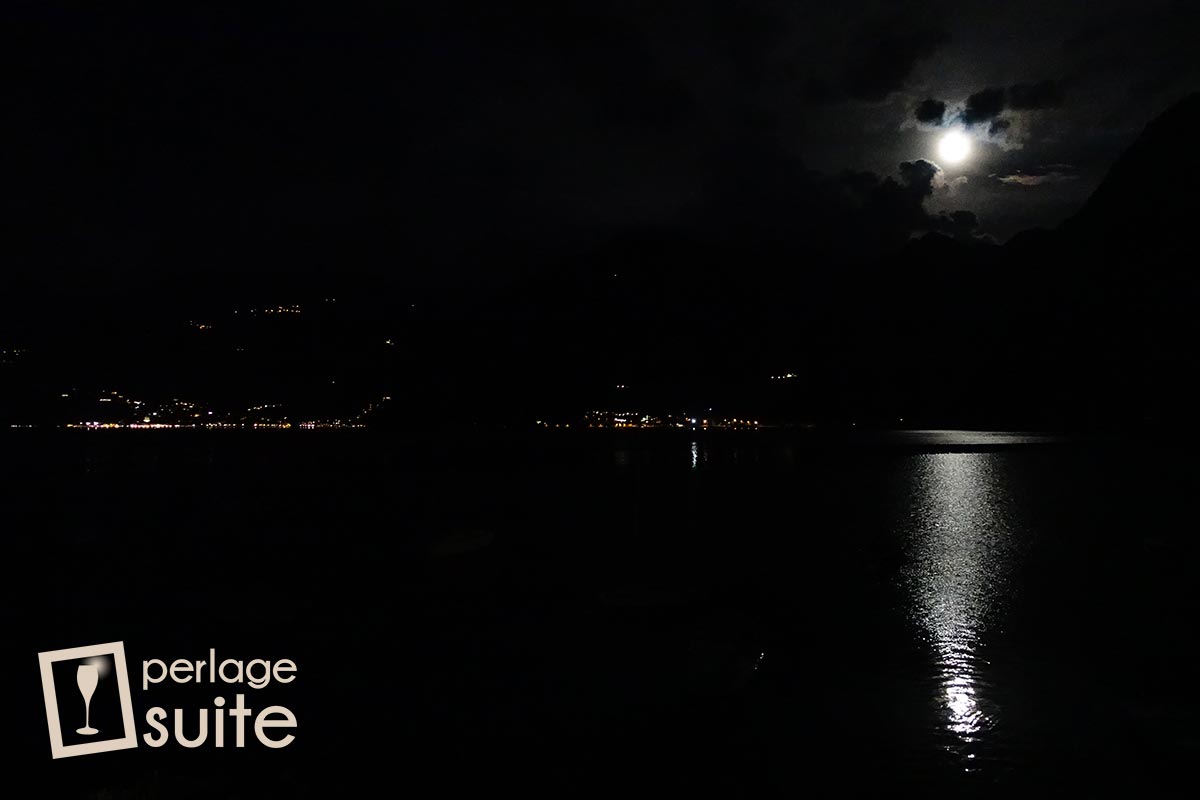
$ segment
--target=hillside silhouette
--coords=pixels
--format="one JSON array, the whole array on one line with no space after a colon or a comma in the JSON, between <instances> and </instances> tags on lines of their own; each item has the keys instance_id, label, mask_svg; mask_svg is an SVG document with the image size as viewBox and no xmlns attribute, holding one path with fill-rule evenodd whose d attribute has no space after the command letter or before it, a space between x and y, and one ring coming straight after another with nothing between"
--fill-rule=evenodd
<instances>
[{"instance_id":1,"label":"hillside silhouette","mask_svg":"<svg viewBox=\"0 0 1200 800\"><path fill-rule=\"evenodd\" d=\"M625 237L483 304L477 334L490 363L514 369L533 395L565 403L719 406L778 419L859 424L1083 427L1139 425L1189 417L1187 383L1197 336L1190 311L1197 289L1185 255L1191 250L1187 221L1196 217L1197 150L1189 141L1200 103L1193 94L1156 119L1112 169L1085 207L1056 230L1027 231L1000 247L931 231L887 254L855 260L826 245L751 239L741 242L690 232ZM853 226L846 217L820 223L846 237ZM781 384L768 378L786 372L797 376ZM497 371L488 382L502 386L505 373Z\"/></svg>"},{"instance_id":2,"label":"hillside silhouette","mask_svg":"<svg viewBox=\"0 0 1200 800\"><path fill-rule=\"evenodd\" d=\"M52 421L45 403L71 387L118 387L148 395L183 396L234 407L279 402L314 416L344 412L380 395L395 398L379 424L527 424L536 419L571 419L594 408L652 409L662 413L712 409L785 423L1007 427L1128 427L1190 419L1197 330L1191 220L1196 219L1200 160L1190 136L1200 116L1200 95L1192 94L1150 123L1076 215L1054 230L1026 231L1000 247L976 236L974 214L930 216L922 207L935 168L923 161L904 164L900 181L868 175L823 176L797 167L757 182L753 175L713 179L722 201L684 224L625 234L565 252L537 254L506 240L473 255L500 276L481 284L418 292L370 265L330 272L302 259L271 272L182 273L122 284L85 279L40 285L34 273L24 275L24 303L11 300L29 356L4 368L13 387L0 411L9 420ZM302 304L307 313L295 319L235 317L236 309L281 303ZM220 323L198 337L195 320ZM355 253L372 251L366 232ZM711 212L728 208L727 225Z\"/></svg>"}]
</instances>

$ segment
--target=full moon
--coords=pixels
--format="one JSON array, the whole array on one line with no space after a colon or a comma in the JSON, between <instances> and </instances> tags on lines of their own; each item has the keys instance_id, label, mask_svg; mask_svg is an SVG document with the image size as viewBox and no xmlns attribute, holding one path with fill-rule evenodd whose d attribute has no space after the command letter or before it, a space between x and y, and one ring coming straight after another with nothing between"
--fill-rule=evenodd
<instances>
[{"instance_id":1,"label":"full moon","mask_svg":"<svg viewBox=\"0 0 1200 800\"><path fill-rule=\"evenodd\" d=\"M964 160L970 153L970 139L960 131L952 130L944 135L939 142L938 147L939 156L945 161L951 164L955 164Z\"/></svg>"}]
</instances>

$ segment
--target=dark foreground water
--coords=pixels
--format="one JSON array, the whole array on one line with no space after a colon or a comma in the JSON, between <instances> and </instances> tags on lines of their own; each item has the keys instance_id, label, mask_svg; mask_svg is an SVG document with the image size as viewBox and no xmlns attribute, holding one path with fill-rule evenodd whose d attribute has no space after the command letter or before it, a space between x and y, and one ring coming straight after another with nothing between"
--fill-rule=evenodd
<instances>
[{"instance_id":1,"label":"dark foreground water","mask_svg":"<svg viewBox=\"0 0 1200 800\"><path fill-rule=\"evenodd\" d=\"M646 794L793 797L806 792L1003 795L1040 789L1089 794L1164 791L1200 763L1196 531L1197 468L1193 450L1162 443L952 433L865 435L843 440L779 433L578 432L421 438L354 432L15 432L3 436L3 658L5 775L45 797L308 797L397 795L452 796L519 790L523 795ZM215 696L290 707L299 721L292 746L271 751L250 738L245 749L169 745L51 760L37 659L40 651L124 640L139 737L149 707L183 708L189 737ZM142 685L142 660L205 659L212 647L222 659L293 659L298 679L259 690L221 685Z\"/></svg>"}]
</instances>

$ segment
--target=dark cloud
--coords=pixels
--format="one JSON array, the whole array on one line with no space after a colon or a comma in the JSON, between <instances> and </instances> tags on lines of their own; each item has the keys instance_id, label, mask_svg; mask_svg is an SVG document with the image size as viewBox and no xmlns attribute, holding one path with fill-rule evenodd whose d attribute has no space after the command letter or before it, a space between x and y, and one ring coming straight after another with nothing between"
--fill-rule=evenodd
<instances>
[{"instance_id":1,"label":"dark cloud","mask_svg":"<svg viewBox=\"0 0 1200 800\"><path fill-rule=\"evenodd\" d=\"M882 250L898 247L915 234L933 232L948 235L964 241L980 241L978 216L972 211L930 213L925 207L925 201L944 185L942 172L938 166L925 159L900 163L897 176L880 176L867 172L844 173L832 181L835 191L825 204L836 209L839 217L849 221L849 225L837 234L849 242L869 241L879 243Z\"/></svg>"},{"instance_id":2,"label":"dark cloud","mask_svg":"<svg viewBox=\"0 0 1200 800\"><path fill-rule=\"evenodd\" d=\"M916 64L936 52L949 38L945 31L935 28L907 28L895 21L869 26L862 30L853 46L849 62L844 73L844 87L847 95L855 99L870 102L882 101L893 92L902 89Z\"/></svg>"},{"instance_id":3,"label":"dark cloud","mask_svg":"<svg viewBox=\"0 0 1200 800\"><path fill-rule=\"evenodd\" d=\"M923 200L931 195L943 180L942 171L937 165L924 159L900 164L899 170L909 201L916 201L907 219L911 226L910 233L926 231L944 234L961 241L978 243L992 240L979 233L980 222L975 212L968 210L943 211L932 215L924 207Z\"/></svg>"},{"instance_id":4,"label":"dark cloud","mask_svg":"<svg viewBox=\"0 0 1200 800\"><path fill-rule=\"evenodd\" d=\"M946 110L946 103L932 98L927 98L919 103L914 110L915 119L919 122L936 125L940 125L944 118Z\"/></svg>"},{"instance_id":5,"label":"dark cloud","mask_svg":"<svg viewBox=\"0 0 1200 800\"><path fill-rule=\"evenodd\" d=\"M1168 88L1177 79L1179 71L1176 65L1172 64L1166 69L1161 69L1150 74L1132 81L1128 88L1127 92L1132 98L1137 99L1152 97Z\"/></svg>"},{"instance_id":6,"label":"dark cloud","mask_svg":"<svg viewBox=\"0 0 1200 800\"><path fill-rule=\"evenodd\" d=\"M840 101L844 98L837 89L825 80L815 76L807 79L801 88L800 93L801 100L807 105L819 106L826 105Z\"/></svg>"},{"instance_id":7,"label":"dark cloud","mask_svg":"<svg viewBox=\"0 0 1200 800\"><path fill-rule=\"evenodd\" d=\"M605 1L584 6L450 0L412 11L374 2L362 19L306 11L277 21L265 12L224 15L165 8L150 17L88 12L68 37L53 11L27 3L23 61L46 64L33 82L8 69L6 152L21 154L6 173L10 206L28 218L62 219L139 242L151 228L173 254L197 261L211 258L185 242L213 242L210 249L243 252L242 238L320 225L335 243L353 242L382 263L403 252L406 263L482 264L460 253L503 238L538 251L565 251L629 228L687 226L703 215L706 228L760 225L798 240L830 238L841 212L884 237L932 226L921 205L955 205L931 170L898 162L937 148L930 127L973 122L1004 152L958 169L962 202L981 214L989 231L1007 233L1049 212L1028 202L1033 194L1075 202L1146 117L1121 92L1132 81L1140 91L1160 91L1160 75L1177 76L1190 50L1180 44L1178 59L1161 57L1148 35L1141 59L1124 64L1126 24L1105 22L1114 39L1096 42L1098 64L1121 75L1096 84L1089 61L1054 49L1070 31L1032 21L999 40L974 8L889 11L883 2L828 7L777 0L751 4ZM1077 159L1081 180L1016 171L1016 166ZM859 171L831 199L813 187L844 169ZM1070 105L1043 127L1036 110L1064 104L1065 85ZM818 177L791 175L789 162L818 168ZM1095 12L1078 0L1071 18L1083 22ZM1118 116L1111 130L1096 120L1109 110ZM124 245L104 245L92 249L125 253ZM1054 182L1039 193L1019 188Z\"/></svg>"},{"instance_id":8,"label":"dark cloud","mask_svg":"<svg viewBox=\"0 0 1200 800\"><path fill-rule=\"evenodd\" d=\"M981 124L997 117L1005 108L1005 90L1001 88L987 88L970 96L967 100L962 116L962 121L969 125Z\"/></svg>"},{"instance_id":9,"label":"dark cloud","mask_svg":"<svg viewBox=\"0 0 1200 800\"><path fill-rule=\"evenodd\" d=\"M923 201L933 194L938 185L944 185L944 175L937 165L925 160L902 163L898 169L910 199L916 201L910 221L911 232L930 231L948 235L962 241L980 242L986 240L978 232L980 222L975 212L968 210L943 211L932 215L925 209Z\"/></svg>"},{"instance_id":10,"label":"dark cloud","mask_svg":"<svg viewBox=\"0 0 1200 800\"><path fill-rule=\"evenodd\" d=\"M959 210L947 215L943 213L943 217L950 220L955 227L974 231L978 227L979 223L977 216L974 212L963 210Z\"/></svg>"},{"instance_id":11,"label":"dark cloud","mask_svg":"<svg viewBox=\"0 0 1200 800\"><path fill-rule=\"evenodd\" d=\"M991 241L988 237L983 236L978 233L979 223L978 217L974 212L966 210L959 210L952 212L942 212L929 218L929 230L950 236L960 241L974 242Z\"/></svg>"},{"instance_id":12,"label":"dark cloud","mask_svg":"<svg viewBox=\"0 0 1200 800\"><path fill-rule=\"evenodd\" d=\"M1052 80L1045 80L1034 84L1015 84L1008 89L1008 107L1019 110L1027 110L1057 107L1063 103L1063 93L1060 86Z\"/></svg>"},{"instance_id":13,"label":"dark cloud","mask_svg":"<svg viewBox=\"0 0 1200 800\"><path fill-rule=\"evenodd\" d=\"M794 159L759 148L759 165L752 173L722 165L723 159L712 161L705 201L698 206L700 215L690 221L685 231L701 241L736 228L740 233L736 240L770 244L779 250L806 254L837 253L842 257L867 258L898 250L916 233L937 232L961 238L974 234L979 221L971 211L968 217L931 213L925 206L935 193L946 193L948 185L939 166L924 159L902 162L891 176L868 171L846 171L831 175L806 169Z\"/></svg>"},{"instance_id":14,"label":"dark cloud","mask_svg":"<svg viewBox=\"0 0 1200 800\"><path fill-rule=\"evenodd\" d=\"M920 159L910 162L904 162L899 165L899 172L903 183L906 188L922 197L932 194L934 182L940 171L938 166L924 159Z\"/></svg>"},{"instance_id":15,"label":"dark cloud","mask_svg":"<svg viewBox=\"0 0 1200 800\"><path fill-rule=\"evenodd\" d=\"M998 135L1012 128L1012 120L1000 117L1005 110L1026 111L1057 107L1063 102L1063 94L1058 84L1050 79L1033 84L1021 83L1007 87L990 87L970 95L959 118L965 125L988 125L990 135Z\"/></svg>"}]
</instances>

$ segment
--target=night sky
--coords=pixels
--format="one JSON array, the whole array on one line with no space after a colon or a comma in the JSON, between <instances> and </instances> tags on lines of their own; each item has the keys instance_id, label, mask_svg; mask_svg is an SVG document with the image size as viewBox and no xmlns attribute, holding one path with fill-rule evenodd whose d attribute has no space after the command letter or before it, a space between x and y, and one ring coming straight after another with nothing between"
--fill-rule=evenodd
<instances>
[{"instance_id":1,"label":"night sky","mask_svg":"<svg viewBox=\"0 0 1200 800\"><path fill-rule=\"evenodd\" d=\"M1031 226L1053 227L1076 210L1146 123L1196 85L1198 24L1182 2L952 2L919 5L689 2L338 4L317 8L287 2L217 10L176 3L128 11L106 4L15 3L5 12L3 157L5 224L14 272L39 281L54 275L93 283L178 272L365 269L417 286L504 280L530 258L563 258L623 236L648 232L764 240L848 255L885 249L913 234L934 229L965 240L1002 241ZM945 127L963 127L973 140L972 155L959 165L938 165L937 140Z\"/></svg>"},{"instance_id":2,"label":"night sky","mask_svg":"<svg viewBox=\"0 0 1200 800\"><path fill-rule=\"evenodd\" d=\"M1146 786L1196 774L1199 538L1177 520L1195 517L1200 301L1195 222L1200 218L1200 3L1195 0L819 0L238 0L230 3L10 0L0 3L0 475L8 572L0 586L9 738L0 751L49 797L361 797L382 783L411 796L487 796L506 782L531 795L771 797L834 784L842 795L1028 793L1157 795ZM148 747L60 766L47 756L34 655L87 642L129 642L129 665L205 654L296 660L298 739L287 753ZM179 686L155 700L190 734L220 687Z\"/></svg>"}]
</instances>

